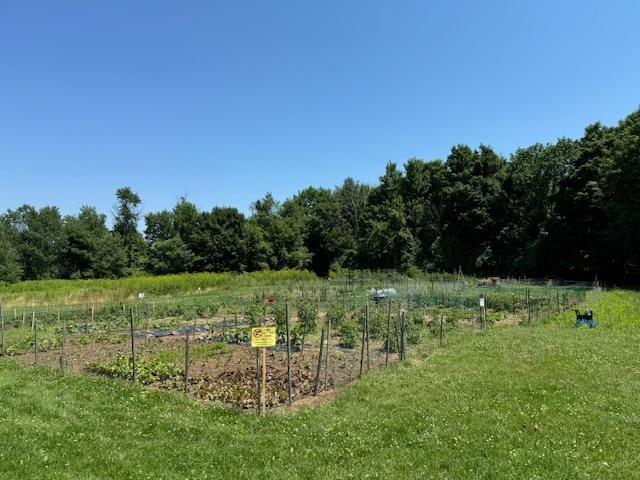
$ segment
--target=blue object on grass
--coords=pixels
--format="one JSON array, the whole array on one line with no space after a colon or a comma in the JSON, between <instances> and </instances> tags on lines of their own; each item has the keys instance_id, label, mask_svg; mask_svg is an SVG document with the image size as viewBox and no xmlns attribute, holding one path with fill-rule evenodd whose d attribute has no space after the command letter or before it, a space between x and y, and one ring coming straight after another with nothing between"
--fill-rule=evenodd
<instances>
[{"instance_id":1,"label":"blue object on grass","mask_svg":"<svg viewBox=\"0 0 640 480\"><path fill-rule=\"evenodd\" d=\"M575 326L578 327L585 325L591 328L595 328L597 325L597 320L594 319L592 310L588 309L585 310L584 314L581 314L579 310L575 309L576 317L576 322Z\"/></svg>"}]
</instances>

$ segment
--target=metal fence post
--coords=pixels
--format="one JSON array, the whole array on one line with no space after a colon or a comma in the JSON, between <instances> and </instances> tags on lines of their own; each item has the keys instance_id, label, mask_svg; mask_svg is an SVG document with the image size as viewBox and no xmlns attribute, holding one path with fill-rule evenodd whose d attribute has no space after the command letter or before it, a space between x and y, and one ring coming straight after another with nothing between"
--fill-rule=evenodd
<instances>
[{"instance_id":1,"label":"metal fence post","mask_svg":"<svg viewBox=\"0 0 640 480\"><path fill-rule=\"evenodd\" d=\"M290 407L292 403L292 391L291 368L291 353L290 330L289 305L287 301L285 304L285 312L286 332L287 354L287 383L288 403Z\"/></svg>"},{"instance_id":2,"label":"metal fence post","mask_svg":"<svg viewBox=\"0 0 640 480\"><path fill-rule=\"evenodd\" d=\"M134 317L133 308L130 308L130 325L131 347L132 369L132 380L135 385L136 379L137 374L136 367L135 344L134 323Z\"/></svg>"}]
</instances>

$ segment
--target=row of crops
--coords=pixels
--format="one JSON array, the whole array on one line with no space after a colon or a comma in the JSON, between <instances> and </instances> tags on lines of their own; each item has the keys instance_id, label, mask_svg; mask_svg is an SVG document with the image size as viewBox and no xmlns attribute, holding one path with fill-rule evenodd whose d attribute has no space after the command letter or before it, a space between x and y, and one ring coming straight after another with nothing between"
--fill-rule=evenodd
<instances>
[{"instance_id":1,"label":"row of crops","mask_svg":"<svg viewBox=\"0 0 640 480\"><path fill-rule=\"evenodd\" d=\"M250 295L217 295L201 294L170 298L150 297L121 302L70 306L41 305L29 308L2 308L2 327L5 349L12 350L7 344L9 337L20 338L22 347L12 349L17 352L30 347L27 332L36 330L47 331L57 338L63 327L70 333L88 335L113 332L127 332L131 327L147 331L175 329L196 319L215 325L221 325L225 335L237 335L235 341L243 341L247 336L247 328L271 321L277 325L279 337L283 339L285 306L289 304L290 316L294 320L291 335L295 343L302 343L305 336L316 332L316 325L325 319L331 319L336 333L340 331L344 346L352 345L367 306L374 336L377 317L384 323L387 315L385 306L390 300L393 312L405 311L408 318L438 319L442 314L450 324L463 319L470 320L482 318L482 310L479 306L479 297L484 299L486 319L490 323L499 321L509 315L517 315L526 322L538 321L556 312L565 310L583 299L589 287L583 285L564 285L513 283L483 288L451 282L432 282L397 285L396 293L390 296L380 305L371 301L371 289L354 284L318 284L314 290L307 285L295 287L291 284L279 288L254 290ZM22 335L11 334L10 329L23 331ZM408 320L407 325L417 323Z\"/></svg>"}]
</instances>

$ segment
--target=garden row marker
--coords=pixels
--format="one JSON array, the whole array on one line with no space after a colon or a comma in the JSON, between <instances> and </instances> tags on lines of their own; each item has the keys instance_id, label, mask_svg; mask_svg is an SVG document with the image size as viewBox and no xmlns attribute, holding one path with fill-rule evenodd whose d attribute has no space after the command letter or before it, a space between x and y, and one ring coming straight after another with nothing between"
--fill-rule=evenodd
<instances>
[{"instance_id":1,"label":"garden row marker","mask_svg":"<svg viewBox=\"0 0 640 480\"><path fill-rule=\"evenodd\" d=\"M289 306L289 302L285 302L285 312L286 332L287 354L287 381L288 403L290 407L292 404L292 392L291 369L291 354L290 331Z\"/></svg>"},{"instance_id":2,"label":"garden row marker","mask_svg":"<svg viewBox=\"0 0 640 480\"><path fill-rule=\"evenodd\" d=\"M313 392L313 396L316 396L317 394L319 383L321 368L323 356L323 350L325 338L325 330L323 327L321 334L321 338L319 354L317 367L316 374L316 379L314 388Z\"/></svg>"},{"instance_id":3,"label":"garden row marker","mask_svg":"<svg viewBox=\"0 0 640 480\"><path fill-rule=\"evenodd\" d=\"M276 344L276 327L255 327L251 329L251 346L254 348L260 348L262 354L261 371L261 388L259 389L260 405L260 411L263 416L266 411L266 347L274 347Z\"/></svg>"},{"instance_id":4,"label":"garden row marker","mask_svg":"<svg viewBox=\"0 0 640 480\"><path fill-rule=\"evenodd\" d=\"M3 307L1 301L0 304L0 326L1 344L1 348L0 355L5 355L6 350L5 341L4 322Z\"/></svg>"},{"instance_id":5,"label":"garden row marker","mask_svg":"<svg viewBox=\"0 0 640 480\"><path fill-rule=\"evenodd\" d=\"M132 370L132 378L134 385L136 382L136 373L137 375L136 368L135 348L134 325L134 319L133 308L130 308L130 324L131 346Z\"/></svg>"},{"instance_id":6,"label":"garden row marker","mask_svg":"<svg viewBox=\"0 0 640 480\"><path fill-rule=\"evenodd\" d=\"M486 299L484 296L480 296L479 301L479 303L481 311L481 319L480 328L483 329L485 328L486 320Z\"/></svg>"}]
</instances>

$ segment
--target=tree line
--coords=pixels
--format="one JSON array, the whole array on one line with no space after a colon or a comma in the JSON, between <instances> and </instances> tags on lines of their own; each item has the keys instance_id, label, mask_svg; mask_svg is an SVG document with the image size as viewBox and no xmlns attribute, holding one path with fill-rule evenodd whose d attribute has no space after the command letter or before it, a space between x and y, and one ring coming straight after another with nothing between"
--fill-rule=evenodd
<instances>
[{"instance_id":1,"label":"tree line","mask_svg":"<svg viewBox=\"0 0 640 480\"><path fill-rule=\"evenodd\" d=\"M587 126L581 139L562 138L553 143L520 148L507 159L483 144L477 150L465 145L454 146L445 160L408 160L401 168L390 162L376 185L367 185L350 178L334 189L309 187L280 203L270 194L254 202L248 217L235 208L217 207L205 212L183 197L171 210L141 214L141 198L129 186L117 189L112 229L107 227L107 216L86 205L75 215L63 216L55 205L38 209L25 204L0 216L0 281L9 282L38 279L120 277L142 272L157 274L188 272L240 272L267 269L310 269L322 276L337 268L450 271L480 274L546 276L631 282L640 278L640 109L611 128L598 123ZM137 228L144 219L143 233Z\"/></svg>"}]
</instances>

